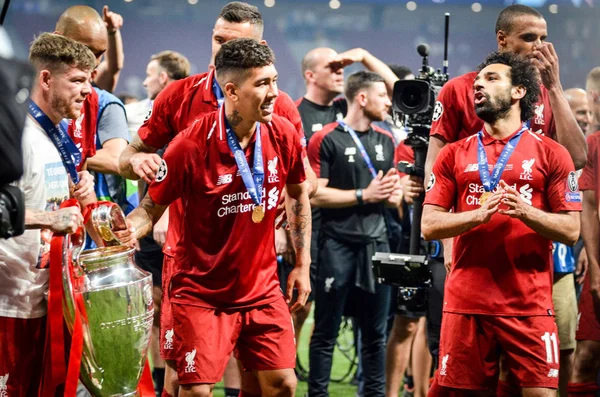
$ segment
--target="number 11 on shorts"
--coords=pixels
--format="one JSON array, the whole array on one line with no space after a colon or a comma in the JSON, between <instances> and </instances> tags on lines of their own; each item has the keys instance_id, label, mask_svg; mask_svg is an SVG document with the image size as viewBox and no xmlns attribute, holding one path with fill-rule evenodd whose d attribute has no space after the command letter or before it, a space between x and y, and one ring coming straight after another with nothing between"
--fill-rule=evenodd
<instances>
[{"instance_id":1,"label":"number 11 on shorts","mask_svg":"<svg viewBox=\"0 0 600 397\"><path fill-rule=\"evenodd\" d=\"M541 338L545 343L547 359L547 362L551 364L554 363L559 363L559 356L557 340L556 334L554 333L545 332L545 333Z\"/></svg>"}]
</instances>

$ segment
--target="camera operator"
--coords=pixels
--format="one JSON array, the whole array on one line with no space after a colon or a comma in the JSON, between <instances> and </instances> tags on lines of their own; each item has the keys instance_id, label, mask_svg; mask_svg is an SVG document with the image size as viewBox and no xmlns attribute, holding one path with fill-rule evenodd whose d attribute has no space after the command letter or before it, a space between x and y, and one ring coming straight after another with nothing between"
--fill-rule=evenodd
<instances>
[{"instance_id":1,"label":"camera operator","mask_svg":"<svg viewBox=\"0 0 600 397\"><path fill-rule=\"evenodd\" d=\"M376 283L372 269L371 258L376 251L389 252L384 215L385 205L397 208L402 197L394 160L394 142L390 133L372 126L372 122L384 120L391 105L383 78L372 72L361 71L350 76L345 86L345 95L348 101L348 114L343 120L329 124L313 136L309 144L309 159L319 179L319 188L311 203L321 208L322 222L318 245L318 264L315 285L316 292L315 327L310 346L309 396L326 396L330 377L333 351L344 309L349 307L357 319L361 334L364 380L364 394L370 396L383 396L385 385L384 369L386 328L390 291L388 286Z\"/></svg>"},{"instance_id":2,"label":"camera operator","mask_svg":"<svg viewBox=\"0 0 600 397\"><path fill-rule=\"evenodd\" d=\"M24 211L23 192L15 186L8 185L21 177L23 173L23 160L21 144L23 128L26 120L27 110L27 100L31 87L33 76L33 71L29 64L12 59L13 53L10 39L2 26L0 26L0 120L3 120L0 124L0 162L0 238L7 238L17 236L24 232Z\"/></svg>"},{"instance_id":3,"label":"camera operator","mask_svg":"<svg viewBox=\"0 0 600 397\"><path fill-rule=\"evenodd\" d=\"M60 204L71 195L81 201L93 194L93 181L86 171L77 173L72 156L61 148L74 146L67 136L63 119L77 119L81 113L82 103L92 90L89 84L91 73L95 66L93 53L85 46L60 35L44 33L34 41L30 49L29 59L37 72L30 103L30 115L27 119L23 136L24 174L16 185L24 191L26 208L25 223L27 230L22 236L0 241L0 373L7 376L4 385L8 395L36 395L40 383L45 344L46 306L45 297L48 287L49 243L53 233L73 233L82 225L83 219L78 208L74 207L59 209ZM81 182L74 187L68 178L76 173Z\"/></svg>"}]
</instances>

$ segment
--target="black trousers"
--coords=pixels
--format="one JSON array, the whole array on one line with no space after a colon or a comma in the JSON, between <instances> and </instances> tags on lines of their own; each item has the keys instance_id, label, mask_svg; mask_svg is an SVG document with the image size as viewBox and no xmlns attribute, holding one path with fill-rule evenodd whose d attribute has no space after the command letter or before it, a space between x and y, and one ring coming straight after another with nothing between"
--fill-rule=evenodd
<instances>
[{"instance_id":1,"label":"black trousers","mask_svg":"<svg viewBox=\"0 0 600 397\"><path fill-rule=\"evenodd\" d=\"M361 334L361 353L364 381L364 397L385 396L385 356L386 324L390 301L390 286L377 284L375 293L370 293L355 286L355 277L359 258L364 257L361 253L365 246L345 244L330 238L323 238L320 242L315 292L315 326L310 345L309 359L310 369L308 383L309 397L328 396L328 387L331 371L333 353L343 314L349 313L344 309L349 309L357 321ZM377 252L389 252L388 243L377 244Z\"/></svg>"}]
</instances>

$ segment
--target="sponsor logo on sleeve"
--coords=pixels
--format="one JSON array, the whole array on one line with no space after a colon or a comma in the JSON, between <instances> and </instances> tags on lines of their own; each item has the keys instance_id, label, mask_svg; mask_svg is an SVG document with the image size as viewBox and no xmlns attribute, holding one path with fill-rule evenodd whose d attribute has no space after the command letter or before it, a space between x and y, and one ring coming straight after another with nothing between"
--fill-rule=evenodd
<instances>
[{"instance_id":1,"label":"sponsor logo on sleeve","mask_svg":"<svg viewBox=\"0 0 600 397\"><path fill-rule=\"evenodd\" d=\"M157 173L155 181L158 182L162 182L166 177L168 172L168 168L165 160L163 159L162 158L161 164Z\"/></svg>"},{"instance_id":2,"label":"sponsor logo on sleeve","mask_svg":"<svg viewBox=\"0 0 600 397\"><path fill-rule=\"evenodd\" d=\"M436 178L434 173L432 172L430 175L430 176L427 187L426 188L426 192L430 191L434 186L436 181Z\"/></svg>"},{"instance_id":3,"label":"sponsor logo on sleeve","mask_svg":"<svg viewBox=\"0 0 600 397\"><path fill-rule=\"evenodd\" d=\"M568 176L567 181L569 190L572 192L577 192L578 190L578 180L576 172L572 171L571 171Z\"/></svg>"},{"instance_id":4,"label":"sponsor logo on sleeve","mask_svg":"<svg viewBox=\"0 0 600 397\"><path fill-rule=\"evenodd\" d=\"M439 120L443 113L443 105L440 101L436 101L433 114L432 117L432 119L434 122Z\"/></svg>"},{"instance_id":5,"label":"sponsor logo on sleeve","mask_svg":"<svg viewBox=\"0 0 600 397\"><path fill-rule=\"evenodd\" d=\"M568 190L565 194L565 201L569 203L581 203L582 201L581 193L578 187L578 178L576 172L573 171L569 173L567 180L567 184Z\"/></svg>"}]
</instances>

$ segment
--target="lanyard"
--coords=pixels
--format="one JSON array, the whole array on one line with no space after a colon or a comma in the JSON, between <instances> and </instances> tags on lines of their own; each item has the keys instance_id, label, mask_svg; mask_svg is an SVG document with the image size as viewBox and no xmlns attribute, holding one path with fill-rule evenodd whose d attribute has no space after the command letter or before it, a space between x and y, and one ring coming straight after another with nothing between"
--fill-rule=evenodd
<instances>
[{"instance_id":1,"label":"lanyard","mask_svg":"<svg viewBox=\"0 0 600 397\"><path fill-rule=\"evenodd\" d=\"M489 166L487 156L482 142L483 130L482 130L477 134L478 142L478 165L481 181L485 191L490 192L494 190L498 183L508 161L521 138L522 134L527 130L527 125L523 124L522 128L508 141L500 155L490 175L489 170Z\"/></svg>"},{"instance_id":2,"label":"lanyard","mask_svg":"<svg viewBox=\"0 0 600 397\"><path fill-rule=\"evenodd\" d=\"M364 147L362 143L358 137L355 131L350 127L342 120L338 120L339 125L343 127L345 131L347 131L351 136L359 150L368 167L370 172L374 179L377 175L377 172L374 167L369 156Z\"/></svg>"},{"instance_id":3,"label":"lanyard","mask_svg":"<svg viewBox=\"0 0 600 397\"><path fill-rule=\"evenodd\" d=\"M230 149L233 154L241 176L246 188L254 203L258 206L262 204L262 196L264 177L264 170L260 127L260 123L256 122L256 136L254 154L253 170L251 172L244 153L235 134L227 121L224 110L223 115L225 124L227 141Z\"/></svg>"},{"instance_id":4,"label":"lanyard","mask_svg":"<svg viewBox=\"0 0 600 397\"><path fill-rule=\"evenodd\" d=\"M82 157L80 151L66 132L67 128L66 122L62 121L58 126L54 125L48 116L31 100L28 102L28 112L40 125L45 131L59 152L61 159L71 178L73 183L76 184L79 182L79 178L76 167L80 164Z\"/></svg>"},{"instance_id":5,"label":"lanyard","mask_svg":"<svg viewBox=\"0 0 600 397\"><path fill-rule=\"evenodd\" d=\"M224 101L224 95L222 90L218 84L215 76L213 74L212 89L213 93L218 103L218 107L221 107Z\"/></svg>"}]
</instances>

